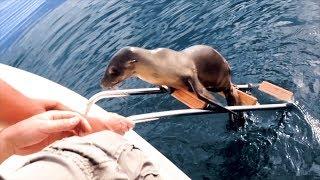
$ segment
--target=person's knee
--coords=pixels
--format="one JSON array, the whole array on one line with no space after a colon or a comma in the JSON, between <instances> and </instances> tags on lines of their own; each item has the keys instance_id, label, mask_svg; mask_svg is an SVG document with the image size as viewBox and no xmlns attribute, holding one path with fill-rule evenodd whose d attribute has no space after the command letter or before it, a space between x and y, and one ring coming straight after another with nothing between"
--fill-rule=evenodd
<instances>
[{"instance_id":1,"label":"person's knee","mask_svg":"<svg viewBox=\"0 0 320 180\"><path fill-rule=\"evenodd\" d=\"M56 143L50 147L67 150L68 149L77 154L77 152L86 158L88 158L104 167L104 166L109 166L112 164L116 167L117 165L121 173L127 174L130 179L160 179L158 169L148 158L143 151L142 151L134 145L126 140L123 136L110 131L103 131L96 133L92 134L82 137L74 137L66 139L60 143ZM110 167L105 167L99 171L100 176L106 173L110 173ZM117 174L118 172L114 171L113 173ZM108 162L108 165L105 163Z\"/></svg>"},{"instance_id":2,"label":"person's knee","mask_svg":"<svg viewBox=\"0 0 320 180\"><path fill-rule=\"evenodd\" d=\"M134 146L130 146L123 150L123 151L120 155L118 161L118 163L129 176L130 178L135 179L160 179L160 175L159 174L158 169L140 149Z\"/></svg>"}]
</instances>

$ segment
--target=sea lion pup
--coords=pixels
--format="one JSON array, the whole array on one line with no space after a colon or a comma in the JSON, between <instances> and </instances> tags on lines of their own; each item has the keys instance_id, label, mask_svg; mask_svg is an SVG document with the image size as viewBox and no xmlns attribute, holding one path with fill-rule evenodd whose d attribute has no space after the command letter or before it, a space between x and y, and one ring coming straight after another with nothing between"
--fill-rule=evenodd
<instances>
[{"instance_id":1,"label":"sea lion pup","mask_svg":"<svg viewBox=\"0 0 320 180\"><path fill-rule=\"evenodd\" d=\"M135 47L125 47L118 51L111 59L101 82L101 85L106 88L111 88L131 76L136 76L141 79L152 84L159 85L165 85L177 89L184 89L193 91L197 94L199 98L208 102L215 103L212 94L206 89L209 89L215 92L224 92L228 105L241 105L236 89L231 82L231 73L229 65L223 56L210 46L200 45L196 45L180 51L176 51L165 48L160 48L151 50ZM244 122L240 122L240 126L243 126ZM231 119L233 122L233 117L231 114Z\"/></svg>"}]
</instances>

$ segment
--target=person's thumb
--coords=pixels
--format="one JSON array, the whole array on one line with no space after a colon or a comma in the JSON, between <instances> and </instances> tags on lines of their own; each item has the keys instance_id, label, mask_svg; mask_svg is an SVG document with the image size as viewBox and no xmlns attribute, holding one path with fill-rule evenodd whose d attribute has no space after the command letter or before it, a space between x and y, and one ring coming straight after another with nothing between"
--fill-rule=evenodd
<instances>
[{"instance_id":1,"label":"person's thumb","mask_svg":"<svg viewBox=\"0 0 320 180\"><path fill-rule=\"evenodd\" d=\"M65 110L71 111L71 109L63 104L59 102L54 100L40 99L35 99L35 101L36 101L43 105L43 107L46 111L55 110L62 110L67 111Z\"/></svg>"},{"instance_id":2,"label":"person's thumb","mask_svg":"<svg viewBox=\"0 0 320 180\"><path fill-rule=\"evenodd\" d=\"M48 133L52 133L66 131L72 130L79 124L80 120L80 118L78 117L72 117L72 118L56 120L53 120L47 121L46 125L42 128L44 132Z\"/></svg>"}]
</instances>

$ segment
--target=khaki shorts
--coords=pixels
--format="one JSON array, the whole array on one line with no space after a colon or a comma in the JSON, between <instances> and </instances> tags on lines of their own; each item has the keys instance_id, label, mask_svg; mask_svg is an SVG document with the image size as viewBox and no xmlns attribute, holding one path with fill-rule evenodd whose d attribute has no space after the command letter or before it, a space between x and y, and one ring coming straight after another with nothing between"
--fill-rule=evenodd
<instances>
[{"instance_id":1,"label":"khaki shorts","mask_svg":"<svg viewBox=\"0 0 320 180\"><path fill-rule=\"evenodd\" d=\"M41 180L58 179L92 180L99 179L103 180L122 179L161 179L158 171L153 164L144 154L143 152L119 135L110 131L105 131L96 133L83 137L71 137L56 142L40 152L30 156L30 160L5 179L37 179Z\"/></svg>"}]
</instances>

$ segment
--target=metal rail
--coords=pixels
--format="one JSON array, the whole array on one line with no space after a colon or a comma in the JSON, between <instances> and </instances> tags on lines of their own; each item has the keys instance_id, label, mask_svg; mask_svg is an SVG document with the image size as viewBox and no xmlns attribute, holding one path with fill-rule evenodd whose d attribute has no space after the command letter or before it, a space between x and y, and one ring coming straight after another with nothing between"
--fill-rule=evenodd
<instances>
[{"instance_id":1,"label":"metal rail","mask_svg":"<svg viewBox=\"0 0 320 180\"><path fill-rule=\"evenodd\" d=\"M96 94L91 97L88 101L87 107L86 108L85 115L88 113L92 106L94 104L98 101L102 99L108 98L123 97L134 95L156 94L160 94L168 92L165 88L155 87L157 88L145 88L133 89L115 90L103 91Z\"/></svg>"},{"instance_id":2,"label":"metal rail","mask_svg":"<svg viewBox=\"0 0 320 180\"><path fill-rule=\"evenodd\" d=\"M88 113L93 104L102 99L107 98L124 97L134 95L156 94L161 94L170 92L170 88L163 86L164 87L147 88L129 89L117 90L113 90L103 91L98 93L94 95L89 99L85 113L86 114ZM259 85L257 84L245 84L241 85L235 85L240 89L250 89Z\"/></svg>"},{"instance_id":3,"label":"metal rail","mask_svg":"<svg viewBox=\"0 0 320 180\"><path fill-rule=\"evenodd\" d=\"M161 94L170 92L170 89L166 87L157 87L153 88L147 88L131 89L117 90L103 91L94 95L89 99L86 110L85 114L87 114L93 104L102 99L107 98L124 97L134 95L157 94ZM192 109L184 109L180 110L173 110L158 112L149 113L129 116L128 118L138 123L147 122L157 120L161 118L161 117L182 116L199 115L203 114L224 113L225 111L214 110ZM263 110L282 109L291 107L294 104L290 102L288 103L270 104L258 105L236 106L225 106L226 109L232 111L250 111ZM259 86L256 84L247 84L243 85L236 85L240 89L250 89Z\"/></svg>"},{"instance_id":4,"label":"metal rail","mask_svg":"<svg viewBox=\"0 0 320 180\"><path fill-rule=\"evenodd\" d=\"M163 117L179 116L183 116L200 115L206 114L221 113L216 111L197 109L183 109L179 110L175 110L156 112L137 115L133 115L126 118L132 119L135 123L139 123L153 121L157 120ZM266 110L281 109L285 109L293 106L293 103L281 103L279 104L270 104L260 105L240 106L226 106L227 109L235 111L249 111Z\"/></svg>"}]
</instances>

